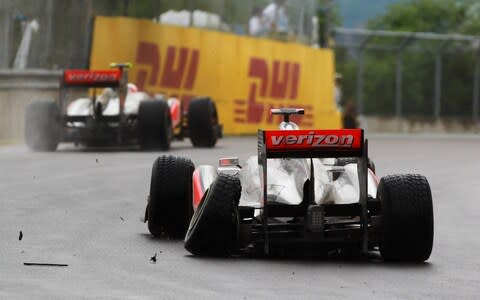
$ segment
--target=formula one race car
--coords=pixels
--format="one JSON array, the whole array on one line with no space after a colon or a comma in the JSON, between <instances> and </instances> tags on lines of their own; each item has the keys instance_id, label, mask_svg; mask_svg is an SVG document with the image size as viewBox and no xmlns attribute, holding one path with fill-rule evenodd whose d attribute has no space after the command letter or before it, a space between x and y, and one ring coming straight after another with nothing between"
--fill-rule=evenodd
<instances>
[{"instance_id":1,"label":"formula one race car","mask_svg":"<svg viewBox=\"0 0 480 300\"><path fill-rule=\"evenodd\" d=\"M185 248L194 255L225 255L239 253L259 252L269 255L292 249L306 249L321 252L368 253L378 249L384 260L401 261L425 261L430 257L433 241L433 216L432 197L428 181L424 176L415 174L392 175L377 179L373 163L368 157L368 144L362 129L313 130L299 130L298 126L289 120L292 114L303 114L303 109L273 109L271 113L283 115L284 119L279 130L258 130L258 156L250 157L242 167L237 158L222 158L218 168L204 165L195 168L189 159L169 156L159 157L153 165L150 195L146 213L150 232L154 235L166 234L181 237L186 231Z\"/></svg>"},{"instance_id":2,"label":"formula one race car","mask_svg":"<svg viewBox=\"0 0 480 300\"><path fill-rule=\"evenodd\" d=\"M144 148L157 148L163 150L169 149L172 140L190 137L192 145L202 147L213 147L221 135L222 128L218 121L218 117L215 103L208 97L193 99L188 106L188 111L184 109L183 104L176 98L167 99L160 94L153 98L146 93L138 91L135 85L128 82L128 69L131 64L111 64L112 70L65 70L61 79L59 100L55 102L51 101L39 101L33 102L27 107L25 119L25 131L26 143L34 151L54 151L60 142L70 142L92 146L127 145L138 144ZM86 93L86 89L90 89L91 97L77 98L79 93ZM98 96L96 88L104 88Z\"/></svg>"}]
</instances>

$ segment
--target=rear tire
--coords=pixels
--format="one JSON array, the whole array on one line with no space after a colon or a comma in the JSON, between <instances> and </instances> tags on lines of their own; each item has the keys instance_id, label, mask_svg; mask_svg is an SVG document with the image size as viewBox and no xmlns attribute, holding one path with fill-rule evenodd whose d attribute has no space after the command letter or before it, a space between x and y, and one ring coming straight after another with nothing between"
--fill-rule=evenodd
<instances>
[{"instance_id":1,"label":"rear tire","mask_svg":"<svg viewBox=\"0 0 480 300\"><path fill-rule=\"evenodd\" d=\"M379 246L382 257L387 261L398 261L421 262L427 260L430 256L432 250L434 233L433 208L431 192L429 184L426 178L421 175L408 174L406 175L392 175L381 178L377 193L377 199L381 202L382 214L382 221Z\"/></svg>"},{"instance_id":2,"label":"rear tire","mask_svg":"<svg viewBox=\"0 0 480 300\"><path fill-rule=\"evenodd\" d=\"M215 104L208 96L204 98L198 98L191 101L188 111L188 123L190 140L195 147L214 147L220 134L220 129L218 122L218 116Z\"/></svg>"},{"instance_id":3,"label":"rear tire","mask_svg":"<svg viewBox=\"0 0 480 300\"><path fill-rule=\"evenodd\" d=\"M60 138L61 129L60 122L60 114L59 109L55 102L49 101L37 101L29 104L26 109L25 118L25 138L27 146L34 151L54 151L57 149Z\"/></svg>"},{"instance_id":4,"label":"rear tire","mask_svg":"<svg viewBox=\"0 0 480 300\"><path fill-rule=\"evenodd\" d=\"M193 213L192 202L192 176L194 169L194 165L191 160L179 157L169 156L160 156L153 164L151 179L149 202L147 208L146 216L148 221L148 227L151 234L155 236L159 236L166 235L172 238L183 238L187 230L190 219Z\"/></svg>"},{"instance_id":5,"label":"rear tire","mask_svg":"<svg viewBox=\"0 0 480 300\"><path fill-rule=\"evenodd\" d=\"M160 100L147 100L140 103L138 114L138 129L140 145L144 148L149 149L154 149L167 150L170 148L170 144L173 138L173 133L170 112L167 102Z\"/></svg>"},{"instance_id":6,"label":"rear tire","mask_svg":"<svg viewBox=\"0 0 480 300\"><path fill-rule=\"evenodd\" d=\"M238 204L241 192L241 186L240 181L237 177L224 174L220 174L208 190L205 197L196 210L191 220L190 225L185 238L185 248L191 253L195 255L206 256L224 256L229 254L233 249L237 241L238 221Z\"/></svg>"}]
</instances>

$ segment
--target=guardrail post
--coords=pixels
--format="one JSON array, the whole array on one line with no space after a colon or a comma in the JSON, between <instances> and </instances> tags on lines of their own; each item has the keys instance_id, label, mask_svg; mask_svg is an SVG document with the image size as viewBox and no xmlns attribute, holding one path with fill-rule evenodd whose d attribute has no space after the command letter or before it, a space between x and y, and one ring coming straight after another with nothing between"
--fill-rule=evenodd
<instances>
[{"instance_id":1,"label":"guardrail post","mask_svg":"<svg viewBox=\"0 0 480 300\"><path fill-rule=\"evenodd\" d=\"M11 18L10 13L6 12L2 14L0 14L0 20L2 20L3 21L0 27L2 30L2 32L0 32L0 40L3 44L2 49L2 51L0 51L0 69L6 69L10 67L9 65L11 45L10 46L11 38Z\"/></svg>"},{"instance_id":2,"label":"guardrail post","mask_svg":"<svg viewBox=\"0 0 480 300\"><path fill-rule=\"evenodd\" d=\"M358 114L361 115L364 113L363 95L364 75L364 62L365 58L364 51L362 50L359 55L358 59L357 72L357 88L356 92L357 104Z\"/></svg>"},{"instance_id":3,"label":"guardrail post","mask_svg":"<svg viewBox=\"0 0 480 300\"><path fill-rule=\"evenodd\" d=\"M397 52L396 67L396 74L395 95L395 116L399 119L402 115L402 64L403 64L402 60L402 56L401 52Z\"/></svg>"},{"instance_id":4,"label":"guardrail post","mask_svg":"<svg viewBox=\"0 0 480 300\"><path fill-rule=\"evenodd\" d=\"M472 107L473 105L472 114L472 118L474 123L478 123L479 105L479 95L480 81L479 83L480 77L480 57L477 55L475 63L473 89L473 100Z\"/></svg>"},{"instance_id":5,"label":"guardrail post","mask_svg":"<svg viewBox=\"0 0 480 300\"><path fill-rule=\"evenodd\" d=\"M436 120L440 117L441 107L441 98L442 90L441 92L442 76L442 57L441 53L437 53L435 56L435 70L434 89L435 93L434 94L434 116Z\"/></svg>"}]
</instances>

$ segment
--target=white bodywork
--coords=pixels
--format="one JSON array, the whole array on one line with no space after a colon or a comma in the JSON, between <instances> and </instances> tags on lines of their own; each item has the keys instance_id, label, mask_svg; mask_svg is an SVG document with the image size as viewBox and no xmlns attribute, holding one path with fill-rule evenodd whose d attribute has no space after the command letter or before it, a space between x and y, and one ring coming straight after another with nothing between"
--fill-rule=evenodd
<instances>
[{"instance_id":1,"label":"white bodywork","mask_svg":"<svg viewBox=\"0 0 480 300\"><path fill-rule=\"evenodd\" d=\"M334 162L334 159L313 159L315 183L315 202L318 204L345 204L359 202L359 183L356 163L347 164L343 167L331 166ZM267 167L267 195L268 201L295 205L300 203L303 198L303 186L305 182L310 176L310 162L306 159L269 159ZM263 190L260 178L257 156L251 156L242 167L239 174L242 187L242 192L240 200L240 206L260 207L263 206L262 199ZM377 184L373 174L369 170L368 177L368 194L376 198ZM334 168L343 173L335 180L332 180L332 176L330 170Z\"/></svg>"},{"instance_id":2,"label":"white bodywork","mask_svg":"<svg viewBox=\"0 0 480 300\"><path fill-rule=\"evenodd\" d=\"M360 196L357 163L351 163L344 166L335 166L336 158L329 159L313 159L315 200L316 204L347 204L359 202ZM303 201L303 190L306 180L310 178L311 170L310 159L268 159L267 164L267 201L285 204L298 205ZM215 168L211 166L203 165L198 167L201 179L202 191L206 191L209 186L213 183L219 172L225 172L234 174L238 173L242 188L239 205L258 208L263 207L263 188L257 156L250 156L247 161L241 164L241 169L233 168ZM367 181L369 195L376 199L378 182L374 173L369 169ZM294 122L283 122L279 125L281 130L295 130L299 127ZM333 171L340 172L339 176L333 181Z\"/></svg>"},{"instance_id":3,"label":"white bodywork","mask_svg":"<svg viewBox=\"0 0 480 300\"><path fill-rule=\"evenodd\" d=\"M334 166L336 159L313 159L315 202L318 204L346 204L359 202L359 181L356 163L351 163L344 166ZM269 159L267 162L267 201L296 205L300 204L303 198L303 189L305 181L310 178L311 170L311 164L309 159ZM241 182L242 190L239 206L263 207L262 198L263 190L259 172L258 160L258 156L251 156L239 172L239 177ZM372 172L369 169L367 182L368 186L368 194L375 198L377 189L377 182ZM292 122L281 122L279 130L297 130L298 126ZM337 172L341 172L340 176L334 180L332 174L333 169Z\"/></svg>"},{"instance_id":4,"label":"white bodywork","mask_svg":"<svg viewBox=\"0 0 480 300\"><path fill-rule=\"evenodd\" d=\"M109 89L105 89L103 93L95 98L97 102L102 103L103 111L103 115L108 116L113 116L119 114L119 98ZM71 102L67 108L67 116L87 116L93 114L93 101L89 98L80 98ZM125 114L138 114L138 109L141 101L144 101L150 98L148 94L143 92L128 92L126 98L125 102L124 109Z\"/></svg>"},{"instance_id":5,"label":"white bodywork","mask_svg":"<svg viewBox=\"0 0 480 300\"><path fill-rule=\"evenodd\" d=\"M103 110L101 115L108 116L114 116L119 115L119 99L115 92L109 88L105 88L101 94L96 97L95 103L101 103ZM93 115L94 104L91 98L78 98L70 103L67 108L66 116L86 116ZM127 94L124 106L124 113L127 115L137 115L141 101L144 101L152 99L147 93L139 91L131 91L129 90ZM181 106L180 101L176 98L169 98L167 101L171 114L172 126L177 127L181 122ZM157 94L155 98L163 98L163 95ZM75 125L82 126L83 123L79 122L75 122Z\"/></svg>"}]
</instances>

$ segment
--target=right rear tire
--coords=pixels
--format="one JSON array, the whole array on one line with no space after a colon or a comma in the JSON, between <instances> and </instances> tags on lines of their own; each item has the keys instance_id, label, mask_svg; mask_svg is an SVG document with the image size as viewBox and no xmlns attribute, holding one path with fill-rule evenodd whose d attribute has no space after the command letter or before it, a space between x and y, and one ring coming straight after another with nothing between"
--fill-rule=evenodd
<instances>
[{"instance_id":1,"label":"right rear tire","mask_svg":"<svg viewBox=\"0 0 480 300\"><path fill-rule=\"evenodd\" d=\"M387 261L396 261L423 262L429 258L432 250L434 230L432 197L430 187L427 180L424 176L415 174L409 174L405 175L391 175L382 178L377 191L377 199L381 202L382 217L379 246L382 257Z\"/></svg>"},{"instance_id":2,"label":"right rear tire","mask_svg":"<svg viewBox=\"0 0 480 300\"><path fill-rule=\"evenodd\" d=\"M154 149L167 150L170 148L170 144L173 138L173 133L170 112L167 102L160 100L147 100L140 103L138 114L138 121L139 141L141 146L146 149Z\"/></svg>"},{"instance_id":3,"label":"right rear tire","mask_svg":"<svg viewBox=\"0 0 480 300\"><path fill-rule=\"evenodd\" d=\"M185 158L170 156L160 156L153 164L151 179L149 202L147 206L146 216L150 233L155 236L159 236L166 235L171 238L183 238L186 232L193 212L192 203L192 176L194 169L194 165L192 161Z\"/></svg>"},{"instance_id":4,"label":"right rear tire","mask_svg":"<svg viewBox=\"0 0 480 300\"><path fill-rule=\"evenodd\" d=\"M229 254L233 249L237 241L238 219L238 207L241 191L241 186L239 178L234 176L224 174L220 174L216 179L207 192L203 200L199 205L192 218L185 239L185 247L191 254L202 256L224 256Z\"/></svg>"},{"instance_id":5,"label":"right rear tire","mask_svg":"<svg viewBox=\"0 0 480 300\"><path fill-rule=\"evenodd\" d=\"M25 118L25 138L27 146L34 151L54 151L57 149L60 139L61 130L60 121L60 114L59 109L55 102L49 101L37 101L29 104L26 109Z\"/></svg>"},{"instance_id":6,"label":"right rear tire","mask_svg":"<svg viewBox=\"0 0 480 300\"><path fill-rule=\"evenodd\" d=\"M190 140L195 147L214 147L220 134L220 127L218 123L218 116L215 104L208 96L204 98L199 98L193 99L189 105L188 112L188 123Z\"/></svg>"}]
</instances>

